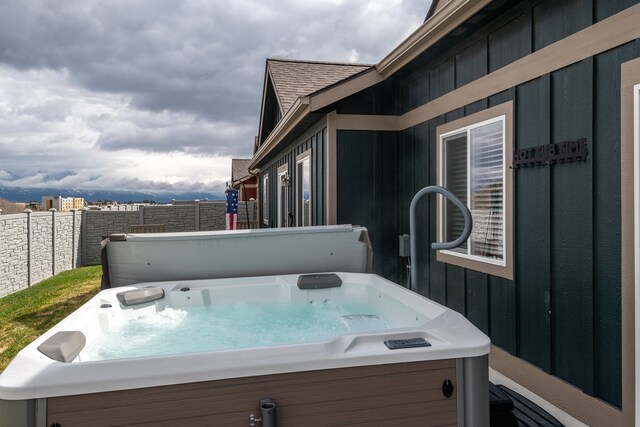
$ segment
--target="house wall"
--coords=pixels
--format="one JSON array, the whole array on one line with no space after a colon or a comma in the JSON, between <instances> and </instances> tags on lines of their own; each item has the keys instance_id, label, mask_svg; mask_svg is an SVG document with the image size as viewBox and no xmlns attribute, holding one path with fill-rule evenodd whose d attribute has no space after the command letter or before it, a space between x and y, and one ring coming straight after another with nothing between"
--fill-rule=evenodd
<instances>
[{"instance_id":1,"label":"house wall","mask_svg":"<svg viewBox=\"0 0 640 427\"><path fill-rule=\"evenodd\" d=\"M238 191L239 201L248 201L252 199L257 200L258 196L258 182L257 177L254 176L241 183L233 185L233 188Z\"/></svg>"},{"instance_id":2,"label":"house wall","mask_svg":"<svg viewBox=\"0 0 640 427\"><path fill-rule=\"evenodd\" d=\"M373 267L375 272L398 283L406 283L403 279L403 262L398 256L397 244L398 236L397 220L400 214L396 199L398 189L396 177L399 165L398 151L399 135L395 132L353 131L338 131L337 158L337 207L337 224L355 224L365 226L369 232L369 237L374 248Z\"/></svg>"},{"instance_id":3,"label":"house wall","mask_svg":"<svg viewBox=\"0 0 640 427\"><path fill-rule=\"evenodd\" d=\"M312 177L311 181L312 203L312 225L321 225L326 223L325 201L326 185L326 177L325 156L327 132L325 122L322 120L317 123L287 148L279 152L275 158L261 168L259 182L259 199L263 195L263 175L269 173L269 187L268 191L269 199L268 208L269 206L268 225L264 221L263 202L259 203L261 227L277 227L277 216L278 168L286 164L290 178L289 195L289 208L295 219L297 214L296 209L295 191L297 183L296 176L296 166L297 156L311 149L311 171Z\"/></svg>"},{"instance_id":4,"label":"house wall","mask_svg":"<svg viewBox=\"0 0 640 427\"><path fill-rule=\"evenodd\" d=\"M403 260L397 256L398 235L408 233L408 208L413 195L424 186L436 183L435 154L437 126L508 101L514 102L514 149L586 138L590 152L586 162L516 169L514 175L515 280L504 279L438 262L427 245L436 239L435 203L422 201L418 211L420 293L461 312L491 337L493 344L603 401L620 408L621 399L620 148L620 64L640 56L640 42L635 40L482 98L465 103L463 98L459 100L460 107L397 132L337 131L337 221L366 225L373 239L375 272L401 284L407 280ZM398 111L402 114L433 101L619 12L638 1L545 0L547 1L495 2L496 17L479 26L468 25L454 37L433 49L440 50L437 59L419 58L395 78L395 92L388 88L374 87L336 105L339 114L386 114L372 110L371 105L399 102Z\"/></svg>"}]
</instances>

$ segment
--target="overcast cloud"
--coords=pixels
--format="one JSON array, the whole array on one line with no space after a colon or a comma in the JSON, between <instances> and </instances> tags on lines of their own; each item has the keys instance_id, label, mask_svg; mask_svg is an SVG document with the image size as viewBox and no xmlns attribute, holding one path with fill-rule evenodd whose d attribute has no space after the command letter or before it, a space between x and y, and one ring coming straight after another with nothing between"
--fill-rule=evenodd
<instances>
[{"instance_id":1,"label":"overcast cloud","mask_svg":"<svg viewBox=\"0 0 640 427\"><path fill-rule=\"evenodd\" d=\"M238 0L230 1L208 0L0 0L0 186L221 192L230 174L230 158L250 157L258 122L266 57L376 63L421 23L429 7L430 0Z\"/></svg>"}]
</instances>

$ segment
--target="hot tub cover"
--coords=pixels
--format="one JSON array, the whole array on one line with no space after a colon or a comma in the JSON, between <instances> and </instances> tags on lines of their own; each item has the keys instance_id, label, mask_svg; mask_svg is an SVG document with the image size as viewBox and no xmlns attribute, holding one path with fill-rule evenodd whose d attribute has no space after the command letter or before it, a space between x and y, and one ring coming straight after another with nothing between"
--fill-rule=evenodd
<instances>
[{"instance_id":1,"label":"hot tub cover","mask_svg":"<svg viewBox=\"0 0 640 427\"><path fill-rule=\"evenodd\" d=\"M348 225L325 226L204 232L129 234L123 239L108 241L106 245L107 263L103 268L109 281L107 287L118 287L144 282L242 277L339 271L362 273L370 272L372 264L372 251L366 227Z\"/></svg>"}]
</instances>

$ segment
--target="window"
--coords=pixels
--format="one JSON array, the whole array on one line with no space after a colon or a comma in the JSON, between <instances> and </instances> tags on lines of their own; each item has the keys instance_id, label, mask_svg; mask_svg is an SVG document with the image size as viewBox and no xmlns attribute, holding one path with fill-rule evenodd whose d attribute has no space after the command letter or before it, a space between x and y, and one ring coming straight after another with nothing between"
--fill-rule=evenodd
<instances>
[{"instance_id":1,"label":"window","mask_svg":"<svg viewBox=\"0 0 640 427\"><path fill-rule=\"evenodd\" d=\"M298 226L310 226L312 223L312 218L311 207L312 203L311 186L311 151L309 150L298 156L297 160L296 169L296 214L297 218L296 222Z\"/></svg>"},{"instance_id":2,"label":"window","mask_svg":"<svg viewBox=\"0 0 640 427\"><path fill-rule=\"evenodd\" d=\"M264 224L269 225L269 198L268 200L269 194L268 188L269 182L269 174L264 174L262 184L262 200L263 222Z\"/></svg>"},{"instance_id":3,"label":"window","mask_svg":"<svg viewBox=\"0 0 640 427\"><path fill-rule=\"evenodd\" d=\"M288 171L288 165L286 164L278 168L278 227L287 227L289 224L289 189L290 181Z\"/></svg>"},{"instance_id":4,"label":"window","mask_svg":"<svg viewBox=\"0 0 640 427\"><path fill-rule=\"evenodd\" d=\"M473 218L473 228L470 238L461 246L452 250L439 251L437 260L511 279L513 275L511 216L512 212L511 173L506 164L511 161L511 119L512 103L507 103L444 125L438 128L438 183L449 189L469 207ZM440 241L452 241L461 234L464 224L462 213L450 203L439 201L439 212L438 233Z\"/></svg>"}]
</instances>

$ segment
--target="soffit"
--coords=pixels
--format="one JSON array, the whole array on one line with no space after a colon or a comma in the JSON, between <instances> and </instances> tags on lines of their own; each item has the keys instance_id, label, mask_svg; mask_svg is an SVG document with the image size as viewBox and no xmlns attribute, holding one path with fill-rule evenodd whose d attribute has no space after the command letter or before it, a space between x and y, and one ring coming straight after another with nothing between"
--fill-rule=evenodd
<instances>
[{"instance_id":1,"label":"soffit","mask_svg":"<svg viewBox=\"0 0 640 427\"><path fill-rule=\"evenodd\" d=\"M307 113L301 118L299 122L292 126L288 132L280 139L274 142L270 151L260 158L252 168L261 167L270 162L277 156L281 155L281 151L294 142L324 117L324 114L312 113Z\"/></svg>"}]
</instances>

